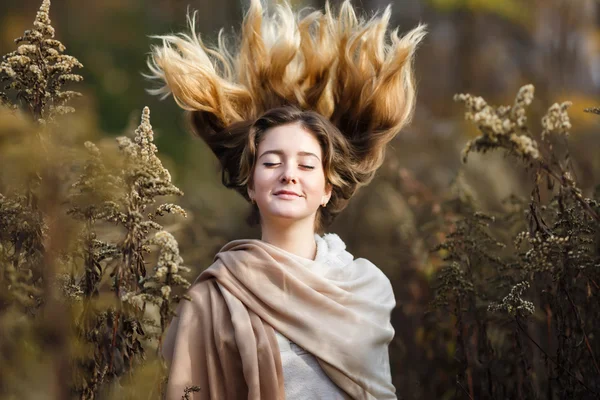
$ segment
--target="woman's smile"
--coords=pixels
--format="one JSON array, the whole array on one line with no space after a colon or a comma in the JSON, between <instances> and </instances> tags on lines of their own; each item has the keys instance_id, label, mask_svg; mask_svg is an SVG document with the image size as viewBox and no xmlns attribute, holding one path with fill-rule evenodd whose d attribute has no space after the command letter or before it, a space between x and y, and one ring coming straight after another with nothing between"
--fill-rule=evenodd
<instances>
[{"instance_id":1,"label":"woman's smile","mask_svg":"<svg viewBox=\"0 0 600 400\"><path fill-rule=\"evenodd\" d=\"M293 191L285 190L280 190L276 192L273 195L280 199L285 200L293 200L298 199L302 197L301 195Z\"/></svg>"}]
</instances>

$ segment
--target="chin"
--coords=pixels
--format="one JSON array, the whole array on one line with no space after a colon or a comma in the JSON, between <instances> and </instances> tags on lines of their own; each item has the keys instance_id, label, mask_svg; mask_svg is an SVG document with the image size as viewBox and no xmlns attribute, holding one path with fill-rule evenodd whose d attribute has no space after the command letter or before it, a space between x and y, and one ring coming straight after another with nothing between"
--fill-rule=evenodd
<instances>
[{"instance_id":1,"label":"chin","mask_svg":"<svg viewBox=\"0 0 600 400\"><path fill-rule=\"evenodd\" d=\"M271 218L275 218L289 220L301 220L307 218L308 216L303 214L288 212L280 212L278 213L272 213L269 215Z\"/></svg>"},{"instance_id":2,"label":"chin","mask_svg":"<svg viewBox=\"0 0 600 400\"><path fill-rule=\"evenodd\" d=\"M306 211L288 209L288 210L279 208L274 210L269 210L268 215L269 218L278 219L283 219L289 222L295 220L303 220L310 217L312 215L309 213L304 212Z\"/></svg>"}]
</instances>

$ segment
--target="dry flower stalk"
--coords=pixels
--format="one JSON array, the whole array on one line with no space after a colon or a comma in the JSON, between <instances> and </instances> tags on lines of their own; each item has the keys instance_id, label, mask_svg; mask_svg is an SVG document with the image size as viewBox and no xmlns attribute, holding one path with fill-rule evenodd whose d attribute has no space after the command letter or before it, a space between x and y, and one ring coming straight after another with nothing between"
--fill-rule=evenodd
<instances>
[{"instance_id":1,"label":"dry flower stalk","mask_svg":"<svg viewBox=\"0 0 600 400\"><path fill-rule=\"evenodd\" d=\"M540 151L540 146L532 137L527 126L526 107L532 103L534 95L534 85L526 85L520 89L515 99L513 106L492 107L483 98L473 96L469 94L459 94L454 97L455 101L462 101L466 106L465 118L475 123L482 134L467 143L462 154L463 162L466 162L468 154L474 151L483 153L495 149L504 149L524 160L528 166L535 168L538 174L545 174L573 196L593 219L600 221L600 215L583 196L566 165L553 156L553 147L549 140L551 136L567 139L571 125L567 110L571 106L570 102L552 105L542 120L543 130L541 136L542 141L547 144L550 156L544 157Z\"/></svg>"},{"instance_id":2,"label":"dry flower stalk","mask_svg":"<svg viewBox=\"0 0 600 400\"><path fill-rule=\"evenodd\" d=\"M537 144L530 136L526 135L526 126L527 120L525 108L532 103L534 95L534 89L533 85L526 85L519 90L512 107L505 106L495 107L488 105L484 99L467 94L459 94L454 97L455 101L462 101L466 106L465 119L474 122L481 132L480 136L468 142L463 152L463 162L466 162L468 154L473 151L484 152L498 148L504 148L521 157L528 162L532 163L540 158Z\"/></svg>"},{"instance_id":3,"label":"dry flower stalk","mask_svg":"<svg viewBox=\"0 0 600 400\"><path fill-rule=\"evenodd\" d=\"M93 367L82 363L79 367L87 377L76 389L83 397L92 396L105 384L110 375L129 373L141 362L145 352L141 340L160 339L174 311L174 304L181 299L176 293L190 285L182 273L189 272L180 255L177 241L155 219L167 213L187 215L181 207L170 203L159 204L152 213L146 213L159 197L184 194L172 182L170 173L163 166L158 156L150 119L150 111L146 106L142 113L141 122L132 138L122 137L117 138L121 158L118 166L110 168L105 165L103 153L92 143L86 142L89 157L78 180L72 186L70 215L85 222L81 240L84 260L84 277L81 290L86 294L85 302L104 290L99 286L107 270L111 270L111 287L114 298L113 305L105 309L86 306L87 319L109 339L109 348L95 353ZM98 221L109 222L121 226L125 232L123 239L116 243L109 243L97 240L95 226ZM158 247L158 262L149 274L146 268L146 255L154 245ZM149 305L156 307L159 324L146 317Z\"/></svg>"},{"instance_id":4,"label":"dry flower stalk","mask_svg":"<svg viewBox=\"0 0 600 400\"><path fill-rule=\"evenodd\" d=\"M488 311L493 312L503 311L514 317L526 317L535 313L535 308L533 303L522 299L523 292L531 286L526 281L515 284L508 295L504 297L500 303L493 302L489 304Z\"/></svg>"},{"instance_id":5,"label":"dry flower stalk","mask_svg":"<svg viewBox=\"0 0 600 400\"><path fill-rule=\"evenodd\" d=\"M68 365L71 370L60 367L61 373L48 370L44 379L61 383L61 393L69 392L82 399L95 399L126 376L133 377L148 350L159 351L161 337L182 291L190 285L183 275L190 270L184 266L177 241L156 220L167 213L185 215L185 211L177 205L159 202L159 197L184 194L172 182L171 176L158 157L148 107L143 111L140 125L132 138L118 138L118 148L114 153L102 151L92 142L85 143L86 159L79 165L69 158L60 159L71 170L79 166L79 176L66 176L70 185L68 193L54 191L50 217L40 206L40 188L47 188L64 165L50 162L49 152L56 138L49 134L47 123L60 124L56 116L74 111L65 103L79 93L61 90L64 83L82 80L71 71L82 66L75 58L63 54L65 47L55 39L49 16L50 1L44 0L31 30L17 40L18 49L2 58L0 79L7 82L6 93L0 93L1 111L0 129L2 138L18 133L35 143L27 149L44 162L32 163L24 151L13 151L26 147L20 142L4 147L0 151L10 149L13 160L23 163L19 177L0 175L0 190L8 191L0 196L0 326L9 327L0 334L0 364L15 365L19 352L3 351L22 348L20 332L41 332L28 338L29 344L43 353L50 343L43 333L54 334L61 347L55 352L49 351L52 365ZM82 223L79 237L67 246L55 248L56 231L49 230L47 226L57 226L46 220L66 215ZM10 375L26 376L25 366L8 375L0 367L0 397L13 394L6 380ZM50 326L50 318L37 318L52 310L43 304L54 304L54 310L63 310L60 331ZM14 99L18 99L20 104L38 124L14 125L18 120ZM164 377L164 366L157 357L156 385L160 386ZM158 261L150 271L146 271L149 253L155 249ZM49 301L50 292L58 294L56 301ZM55 266L48 270L49 253ZM65 381L64 374L72 376L72 381ZM105 237L107 227L112 233Z\"/></svg>"},{"instance_id":6,"label":"dry flower stalk","mask_svg":"<svg viewBox=\"0 0 600 400\"><path fill-rule=\"evenodd\" d=\"M598 344L594 321L600 320L599 283L600 185L592 198L585 198L574 180L567 145L571 123L567 112L570 102L552 105L542 119L542 129L539 142L534 141L527 127L525 110L533 98L533 87L529 85L521 89L512 107L491 107L484 99L468 95L457 95L454 99L465 102L467 119L476 123L481 135L467 144L463 153L464 159L469 152L503 149L523 160L526 168L533 171L531 199L527 200L512 196L505 201L506 209L483 220L484 214L478 212L471 197L458 190L441 206L448 218L449 226L443 242L437 248L444 262L437 275L436 297L433 304L441 313L437 317L452 324L456 348L453 357L457 371L456 378L458 388L472 398L536 398L543 392L563 398L595 398L600 396ZM540 185L546 183L551 199L544 203ZM523 293L531 284L531 301L522 299ZM540 355L545 365L535 365L535 359ZM449 312L453 315L449 320L443 315ZM596 108L587 111L600 114Z\"/></svg>"},{"instance_id":7,"label":"dry flower stalk","mask_svg":"<svg viewBox=\"0 0 600 400\"><path fill-rule=\"evenodd\" d=\"M24 35L14 40L18 49L3 56L0 66L0 82L9 82L0 93L0 101L5 104L9 102L7 93L14 94L29 111L36 121L44 122L52 119L57 115L73 112L75 110L66 104L72 97L81 96L78 92L62 90L63 85L69 82L79 82L83 79L80 75L72 73L75 68L81 68L82 64L73 56L63 54L66 48L59 40L55 39L55 31L49 18L50 0L43 0L42 4L33 23L33 29L25 31Z\"/></svg>"}]
</instances>

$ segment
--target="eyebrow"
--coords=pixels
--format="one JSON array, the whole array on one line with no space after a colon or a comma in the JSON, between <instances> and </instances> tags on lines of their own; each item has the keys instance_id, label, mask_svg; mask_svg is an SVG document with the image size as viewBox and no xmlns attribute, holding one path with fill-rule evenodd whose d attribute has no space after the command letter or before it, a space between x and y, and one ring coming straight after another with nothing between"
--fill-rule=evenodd
<instances>
[{"instance_id":1,"label":"eyebrow","mask_svg":"<svg viewBox=\"0 0 600 400\"><path fill-rule=\"evenodd\" d=\"M282 156L285 153L281 150L268 150L261 154L258 159L259 159L268 154L274 154ZM320 161L320 159L316 154L309 152L301 151L297 153L297 154L301 156L312 156L316 158Z\"/></svg>"}]
</instances>

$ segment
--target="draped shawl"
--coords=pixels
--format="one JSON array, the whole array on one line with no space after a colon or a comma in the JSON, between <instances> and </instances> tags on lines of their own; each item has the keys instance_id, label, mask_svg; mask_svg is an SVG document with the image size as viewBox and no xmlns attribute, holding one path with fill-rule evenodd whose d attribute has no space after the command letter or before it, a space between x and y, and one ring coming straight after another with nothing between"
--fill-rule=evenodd
<instances>
[{"instance_id":1,"label":"draped shawl","mask_svg":"<svg viewBox=\"0 0 600 400\"><path fill-rule=\"evenodd\" d=\"M333 382L354 399L396 399L389 366L388 346L394 335L389 316L396 303L389 280L374 264L363 258L338 257L338 262L323 263L299 257L260 240L236 240L225 245L215 257L214 263L201 274L188 292L189 300L181 300L176 316L170 324L163 346L163 354L169 365L167 400L180 400L186 387L199 386L201 390L193 394L192 399L212 399L284 400L285 395L281 359L274 329L315 356L323 370Z\"/></svg>"}]
</instances>

